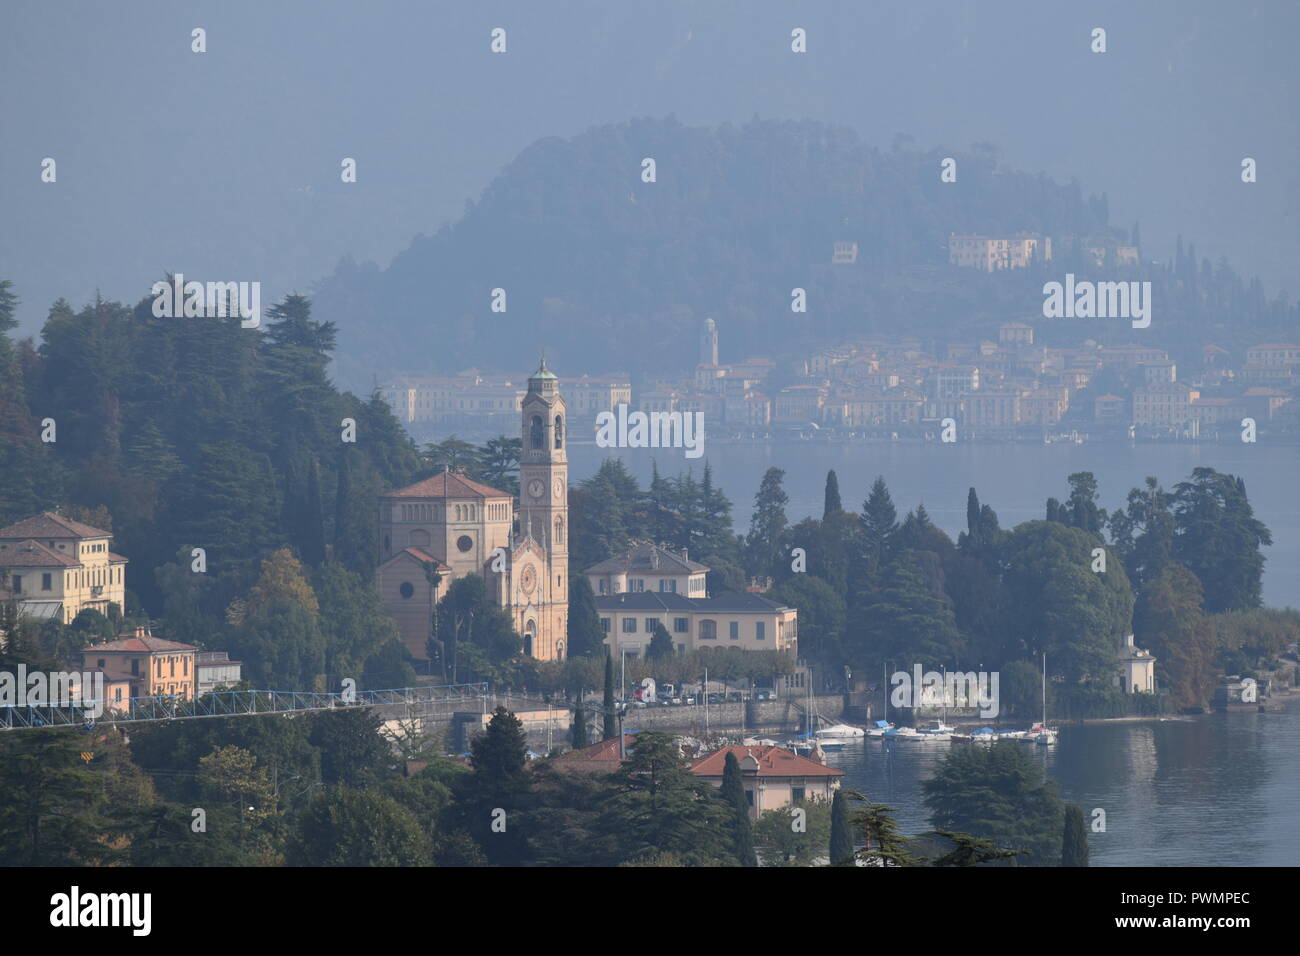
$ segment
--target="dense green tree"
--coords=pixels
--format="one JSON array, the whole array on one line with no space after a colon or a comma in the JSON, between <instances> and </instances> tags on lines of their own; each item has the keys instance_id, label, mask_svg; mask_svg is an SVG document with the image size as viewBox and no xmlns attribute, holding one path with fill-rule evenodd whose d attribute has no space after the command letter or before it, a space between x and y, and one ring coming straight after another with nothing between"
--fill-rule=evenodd
<instances>
[{"instance_id":1,"label":"dense green tree","mask_svg":"<svg viewBox=\"0 0 1300 956\"><path fill-rule=\"evenodd\" d=\"M328 785L343 785L363 788L390 775L393 761L390 747L380 731L383 721L376 713L368 709L348 708L312 714L309 741L321 751L321 780Z\"/></svg>"},{"instance_id":2,"label":"dense green tree","mask_svg":"<svg viewBox=\"0 0 1300 956\"><path fill-rule=\"evenodd\" d=\"M675 649L672 637L662 623L656 620L649 645L646 651L646 659L654 661L661 661L674 657Z\"/></svg>"},{"instance_id":3,"label":"dense green tree","mask_svg":"<svg viewBox=\"0 0 1300 956\"><path fill-rule=\"evenodd\" d=\"M891 539L898 527L897 513L882 475L878 476L872 486L859 519L859 531L861 556L866 574L873 578L889 554Z\"/></svg>"},{"instance_id":4,"label":"dense green tree","mask_svg":"<svg viewBox=\"0 0 1300 956\"><path fill-rule=\"evenodd\" d=\"M961 653L961 639L950 603L933 580L928 580L925 552L906 551L902 553L883 573L882 584L876 600L865 609L857 629L849 638L851 661L860 667L886 660L920 663L927 668L934 668L956 660Z\"/></svg>"},{"instance_id":5,"label":"dense green tree","mask_svg":"<svg viewBox=\"0 0 1300 956\"><path fill-rule=\"evenodd\" d=\"M495 679L503 673L502 667L522 651L522 640L515 630L510 614L497 603L488 591L485 580L481 575L471 574L453 581L437 606L437 638L447 650L450 663L450 678L452 683L474 680Z\"/></svg>"},{"instance_id":6,"label":"dense green tree","mask_svg":"<svg viewBox=\"0 0 1300 956\"><path fill-rule=\"evenodd\" d=\"M757 861L749 812L749 802L746 795L739 763L733 751L728 751L725 758L723 777L719 795L731 811L731 827L733 839L733 853L743 866L757 866Z\"/></svg>"},{"instance_id":7,"label":"dense green tree","mask_svg":"<svg viewBox=\"0 0 1300 956\"><path fill-rule=\"evenodd\" d=\"M1070 803L1065 805L1061 866L1066 867L1088 867L1089 853L1085 821L1082 809L1076 804Z\"/></svg>"},{"instance_id":8,"label":"dense green tree","mask_svg":"<svg viewBox=\"0 0 1300 956\"><path fill-rule=\"evenodd\" d=\"M930 810L932 825L939 830L965 832L1006 849L1029 851L1026 860L1035 865L1055 865L1060 859L1065 808L1053 782L1046 780L1041 764L1015 742L1001 742L988 747L955 747L945 758L932 778L922 783L925 806Z\"/></svg>"},{"instance_id":9,"label":"dense green tree","mask_svg":"<svg viewBox=\"0 0 1300 956\"><path fill-rule=\"evenodd\" d=\"M1174 559L1185 565L1201 582L1205 590L1205 608L1211 612L1241 610L1260 606L1262 573L1265 559L1260 552L1261 546L1272 544L1271 532L1254 517L1242 479L1205 467L1196 467L1190 480L1176 485L1174 496L1176 527L1173 551Z\"/></svg>"},{"instance_id":10,"label":"dense green tree","mask_svg":"<svg viewBox=\"0 0 1300 956\"><path fill-rule=\"evenodd\" d=\"M617 834L620 862L633 862L660 853L671 853L687 865L735 864L732 810L718 798L712 786L694 775L671 734L647 731L638 734L634 748L615 775L615 794L602 806L601 833Z\"/></svg>"},{"instance_id":11,"label":"dense green tree","mask_svg":"<svg viewBox=\"0 0 1300 956\"><path fill-rule=\"evenodd\" d=\"M106 858L107 848L96 839L101 827L95 812L101 787L95 773L86 768L79 754L87 748L83 737L73 730L47 729L38 732L0 734L0 865L43 866L89 865Z\"/></svg>"},{"instance_id":12,"label":"dense green tree","mask_svg":"<svg viewBox=\"0 0 1300 956\"><path fill-rule=\"evenodd\" d=\"M315 797L300 819L288 843L286 863L297 866L428 866L433 860L433 844L414 814L386 795L367 790L339 787L329 789Z\"/></svg>"},{"instance_id":13,"label":"dense green tree","mask_svg":"<svg viewBox=\"0 0 1300 956\"><path fill-rule=\"evenodd\" d=\"M770 466L765 473L755 497L749 532L746 537L746 571L753 576L768 576L777 573L778 563L782 562L781 548L787 525L785 507L789 499L783 487L784 470Z\"/></svg>"},{"instance_id":14,"label":"dense green tree","mask_svg":"<svg viewBox=\"0 0 1300 956\"><path fill-rule=\"evenodd\" d=\"M568 656L590 658L596 656L604 645L604 635L595 601L595 596L589 580L585 574L570 574L568 587L569 615L567 624Z\"/></svg>"},{"instance_id":15,"label":"dense green tree","mask_svg":"<svg viewBox=\"0 0 1300 956\"><path fill-rule=\"evenodd\" d=\"M1151 651L1157 660L1156 667L1161 689L1169 694L1171 704L1178 708L1207 706L1219 673L1216 660L1217 643L1214 627L1202 612L1203 594L1200 582L1187 568L1176 562L1165 566L1158 576L1150 582L1138 600L1134 615L1134 631L1139 645Z\"/></svg>"},{"instance_id":16,"label":"dense green tree","mask_svg":"<svg viewBox=\"0 0 1300 956\"><path fill-rule=\"evenodd\" d=\"M766 865L807 866L825 856L831 829L831 804L824 800L803 800L788 806L763 812L753 827L754 842Z\"/></svg>"},{"instance_id":17,"label":"dense green tree","mask_svg":"<svg viewBox=\"0 0 1300 956\"><path fill-rule=\"evenodd\" d=\"M825 485L822 521L827 521L838 512L843 511L837 476L835 470L829 470L827 476Z\"/></svg>"},{"instance_id":18,"label":"dense green tree","mask_svg":"<svg viewBox=\"0 0 1300 956\"><path fill-rule=\"evenodd\" d=\"M855 849L852 831L849 819L848 804L849 796L842 788L835 791L832 801L829 841L829 858L832 865L850 865L854 859Z\"/></svg>"},{"instance_id":19,"label":"dense green tree","mask_svg":"<svg viewBox=\"0 0 1300 956\"><path fill-rule=\"evenodd\" d=\"M603 739L608 740L614 738L618 733L615 709L613 666L612 656L607 646L604 666L602 710L603 714Z\"/></svg>"},{"instance_id":20,"label":"dense green tree","mask_svg":"<svg viewBox=\"0 0 1300 956\"><path fill-rule=\"evenodd\" d=\"M843 639L847 613L843 598L825 581L811 574L799 574L790 577L774 588L767 597L799 610L799 656L833 665L841 663L844 659Z\"/></svg>"},{"instance_id":21,"label":"dense green tree","mask_svg":"<svg viewBox=\"0 0 1300 956\"><path fill-rule=\"evenodd\" d=\"M473 773L459 779L457 812L464 829L474 837L488 860L496 865L518 865L527 859L527 840L519 819L511 819L528 806L531 783L525 766L528 748L521 721L505 707L499 706L482 734L477 735L471 742L471 758Z\"/></svg>"},{"instance_id":22,"label":"dense green tree","mask_svg":"<svg viewBox=\"0 0 1300 956\"><path fill-rule=\"evenodd\" d=\"M1115 672L1116 653L1131 625L1134 598L1120 561L1110 561L1105 574L1092 571L1092 551L1098 540L1083 530L1052 522L1030 521L1008 533L998 553L1002 567L1003 607L1002 632L1006 638L1000 659L1035 659L1046 650L1053 673L1064 675L1071 683L1090 678L1109 684Z\"/></svg>"}]
</instances>

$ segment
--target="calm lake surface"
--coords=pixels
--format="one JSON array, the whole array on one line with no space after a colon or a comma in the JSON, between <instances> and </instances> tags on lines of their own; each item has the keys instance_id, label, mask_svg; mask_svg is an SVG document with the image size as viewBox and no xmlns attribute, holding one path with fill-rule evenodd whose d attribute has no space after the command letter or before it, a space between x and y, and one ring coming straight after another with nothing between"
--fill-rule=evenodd
<instances>
[{"instance_id":1,"label":"calm lake surface","mask_svg":"<svg viewBox=\"0 0 1300 956\"><path fill-rule=\"evenodd\" d=\"M922 502L933 521L954 538L965 529L967 489L975 487L982 503L993 506L1003 528L1044 516L1047 497L1066 498L1069 473L1089 470L1097 476L1103 508L1123 507L1130 489L1141 486L1146 476L1155 475L1168 491L1202 465L1243 477L1255 514L1273 532L1274 546L1265 549L1264 599L1270 606L1300 606L1300 446L1229 443L1171 444L1086 443L1020 444L909 442L782 442L710 445L706 440L704 458L686 459L682 449L601 449L592 444L570 444L573 482L591 476L606 457L618 456L646 488L655 458L662 474L675 475L692 467L698 477L707 459L717 482L733 502L737 531L747 530L754 497L765 469L772 466L784 469L790 522L821 515L826 472L835 469L845 507L858 510L877 474L883 476L901 516Z\"/></svg>"},{"instance_id":2,"label":"calm lake surface","mask_svg":"<svg viewBox=\"0 0 1300 956\"><path fill-rule=\"evenodd\" d=\"M1082 807L1088 822L1095 807L1106 810L1106 833L1089 833L1090 863L1097 866L1300 866L1300 702L1293 702L1284 713L1232 713L1156 722L1095 724L1063 727L1055 747L1018 744L1044 764L1046 775L1057 782L1065 799ZM954 744L868 741L827 755L827 763L845 771L843 786L861 791L873 801L895 807L901 830L912 835L929 828L928 813L922 802L921 781L930 776Z\"/></svg>"}]
</instances>

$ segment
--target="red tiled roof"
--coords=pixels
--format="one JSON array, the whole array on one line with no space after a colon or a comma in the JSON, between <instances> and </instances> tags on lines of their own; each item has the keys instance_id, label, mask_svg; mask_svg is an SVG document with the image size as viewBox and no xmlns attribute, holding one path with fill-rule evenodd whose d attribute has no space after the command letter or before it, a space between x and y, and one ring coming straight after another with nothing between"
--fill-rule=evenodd
<instances>
[{"instance_id":1,"label":"red tiled roof","mask_svg":"<svg viewBox=\"0 0 1300 956\"><path fill-rule=\"evenodd\" d=\"M132 636L101 644L81 648L83 654L92 654L108 652L129 652L142 653L172 651L198 651L196 646L166 640L149 636L140 637Z\"/></svg>"},{"instance_id":2,"label":"red tiled roof","mask_svg":"<svg viewBox=\"0 0 1300 956\"><path fill-rule=\"evenodd\" d=\"M385 498L511 498L511 493L492 488L461 475L445 471L440 474L400 489L388 493Z\"/></svg>"},{"instance_id":3,"label":"red tiled roof","mask_svg":"<svg viewBox=\"0 0 1300 956\"><path fill-rule=\"evenodd\" d=\"M0 564L8 568L53 567L80 567L81 563L67 555L55 551L37 541L29 539L13 546L0 550Z\"/></svg>"},{"instance_id":4,"label":"red tiled roof","mask_svg":"<svg viewBox=\"0 0 1300 956\"><path fill-rule=\"evenodd\" d=\"M108 560L112 563L129 563L129 559L124 556L109 551L108 554Z\"/></svg>"},{"instance_id":5,"label":"red tiled roof","mask_svg":"<svg viewBox=\"0 0 1300 956\"><path fill-rule=\"evenodd\" d=\"M573 765L590 764L608 764L611 770L620 763L620 752L619 737L615 737L595 743L579 749L568 751L554 759L556 763ZM623 746L629 753L635 745L635 736L631 734L623 734Z\"/></svg>"},{"instance_id":6,"label":"red tiled roof","mask_svg":"<svg viewBox=\"0 0 1300 956\"><path fill-rule=\"evenodd\" d=\"M738 761L742 761L747 755L751 755L759 762L756 775L760 777L834 777L843 775L844 771L829 767L780 747L772 745L753 746L733 745L719 750L698 759L692 765L692 772L699 776L719 777L723 775L727 753L734 753Z\"/></svg>"},{"instance_id":7,"label":"red tiled roof","mask_svg":"<svg viewBox=\"0 0 1300 956\"><path fill-rule=\"evenodd\" d=\"M82 538L99 538L112 537L111 532L100 530L51 512L47 512L25 519L7 527L0 529L0 539L27 538L45 539L73 537Z\"/></svg>"},{"instance_id":8,"label":"red tiled roof","mask_svg":"<svg viewBox=\"0 0 1300 956\"><path fill-rule=\"evenodd\" d=\"M404 553L408 553L419 560L426 563L440 564L437 558L421 548L413 546L404 549Z\"/></svg>"}]
</instances>

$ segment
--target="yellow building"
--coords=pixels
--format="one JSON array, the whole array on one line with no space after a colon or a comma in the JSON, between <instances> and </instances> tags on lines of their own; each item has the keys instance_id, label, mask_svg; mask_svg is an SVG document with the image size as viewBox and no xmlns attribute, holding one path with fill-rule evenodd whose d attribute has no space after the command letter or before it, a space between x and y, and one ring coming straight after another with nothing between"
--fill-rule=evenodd
<instances>
[{"instance_id":1,"label":"yellow building","mask_svg":"<svg viewBox=\"0 0 1300 956\"><path fill-rule=\"evenodd\" d=\"M0 569L5 584L17 603L19 615L69 623L84 609L93 609L108 616L110 604L122 609L124 602L124 576L127 559L110 551L111 534L51 512L47 512L0 529Z\"/></svg>"},{"instance_id":2,"label":"yellow building","mask_svg":"<svg viewBox=\"0 0 1300 956\"><path fill-rule=\"evenodd\" d=\"M679 593L646 590L596 596L595 602L604 635L604 642L614 656L644 657L653 637L656 624L662 624L672 639L675 651L682 654L707 647L735 647L747 650L784 650L797 658L797 610L751 592L733 592L716 597L691 598Z\"/></svg>"},{"instance_id":3,"label":"yellow building","mask_svg":"<svg viewBox=\"0 0 1300 956\"><path fill-rule=\"evenodd\" d=\"M568 604L568 548L567 409L556 378L543 363L529 380L520 411L523 447L520 465L520 504L516 513L514 496L449 471L380 497L380 564L375 574L382 605L398 623L401 638L414 657L426 659L433 604L452 581L473 573L484 575L491 592L512 615L516 630L523 636L524 654L545 661L566 657ZM430 568L444 574L437 593L427 579Z\"/></svg>"},{"instance_id":4,"label":"yellow building","mask_svg":"<svg viewBox=\"0 0 1300 956\"><path fill-rule=\"evenodd\" d=\"M82 648L83 669L104 672L106 684L115 685L125 682L131 686L130 697L172 696L188 700L196 697L197 681L196 655L199 649L194 646L152 637L146 627L137 627L133 633L107 643ZM114 699L114 705L122 703Z\"/></svg>"}]
</instances>

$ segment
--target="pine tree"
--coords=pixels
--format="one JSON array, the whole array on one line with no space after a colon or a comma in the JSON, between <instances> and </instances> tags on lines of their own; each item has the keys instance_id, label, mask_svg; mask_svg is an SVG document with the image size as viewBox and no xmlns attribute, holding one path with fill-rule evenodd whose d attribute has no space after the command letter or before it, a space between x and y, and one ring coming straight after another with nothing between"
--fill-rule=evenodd
<instances>
[{"instance_id":1,"label":"pine tree","mask_svg":"<svg viewBox=\"0 0 1300 956\"><path fill-rule=\"evenodd\" d=\"M837 476L835 470L830 470L827 475L824 494L823 521L827 521L838 512L843 511Z\"/></svg>"},{"instance_id":2,"label":"pine tree","mask_svg":"<svg viewBox=\"0 0 1300 956\"><path fill-rule=\"evenodd\" d=\"M876 479L865 502L859 521L863 555L868 573L873 576L888 556L892 537L898 528L897 513L882 475Z\"/></svg>"},{"instance_id":3,"label":"pine tree","mask_svg":"<svg viewBox=\"0 0 1300 956\"><path fill-rule=\"evenodd\" d=\"M782 486L785 471L771 466L765 473L755 497L754 511L751 518L750 531L746 537L747 559L747 570L752 576L770 575L774 572L787 525L785 506L788 502L788 496Z\"/></svg>"},{"instance_id":4,"label":"pine tree","mask_svg":"<svg viewBox=\"0 0 1300 956\"><path fill-rule=\"evenodd\" d=\"M1072 803L1065 806L1061 867L1085 867L1089 865L1089 852L1084 815L1080 807Z\"/></svg>"},{"instance_id":5,"label":"pine tree","mask_svg":"<svg viewBox=\"0 0 1300 956\"><path fill-rule=\"evenodd\" d=\"M720 796L731 808L735 854L743 866L758 866L753 840L752 826L740 767L734 752L729 750L726 755Z\"/></svg>"}]
</instances>

